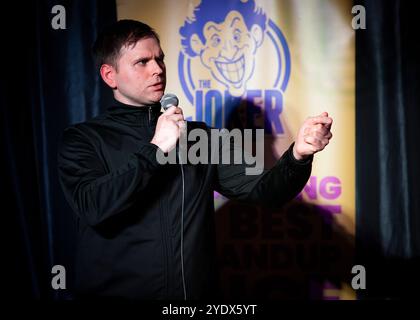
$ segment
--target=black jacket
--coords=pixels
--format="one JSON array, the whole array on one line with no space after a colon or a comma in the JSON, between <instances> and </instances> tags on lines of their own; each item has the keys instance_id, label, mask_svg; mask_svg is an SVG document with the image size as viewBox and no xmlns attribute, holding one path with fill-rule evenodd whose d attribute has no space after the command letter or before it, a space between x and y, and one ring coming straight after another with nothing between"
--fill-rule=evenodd
<instances>
[{"instance_id":1,"label":"black jacket","mask_svg":"<svg viewBox=\"0 0 420 320\"><path fill-rule=\"evenodd\" d=\"M60 182L66 197L77 217L78 234L76 274L76 292L83 295L121 297L135 299L183 299L180 238L182 185L180 165L160 165L156 159L157 147L150 142L154 134L157 119L161 113L160 106L134 107L115 102L114 106L108 109L106 113L89 121L72 126L65 130L58 156ZM245 165L207 164L184 164L185 182L184 237L183 251L187 299L201 299L215 294L216 279L214 213L213 194L214 190L229 198L255 203L261 203L279 206L296 195L304 186L310 175L312 159L302 162L295 160L290 147L272 169L257 176L244 175ZM208 129L204 123L188 122L188 129L198 127Z\"/></svg>"}]
</instances>

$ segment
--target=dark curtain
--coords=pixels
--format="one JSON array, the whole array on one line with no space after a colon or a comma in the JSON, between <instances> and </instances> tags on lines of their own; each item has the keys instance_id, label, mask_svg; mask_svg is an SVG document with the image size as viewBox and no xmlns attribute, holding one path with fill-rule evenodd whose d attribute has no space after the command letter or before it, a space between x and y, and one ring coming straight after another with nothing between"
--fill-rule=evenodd
<instances>
[{"instance_id":1,"label":"dark curtain","mask_svg":"<svg viewBox=\"0 0 420 320\"><path fill-rule=\"evenodd\" d=\"M2 139L3 157L6 163L2 167L2 202L3 229L6 233L6 269L5 280L7 289L3 290L10 298L63 299L71 298L68 290L52 290L52 265L64 265L68 280L72 275L73 249L75 245L75 221L61 191L57 175L56 155L60 137L65 127L73 123L80 122L101 112L107 105L111 94L102 83L94 64L90 49L98 31L105 25L116 20L116 1L89 0L55 1L41 0L22 4L18 2L2 12L2 84L0 88ZM51 9L56 5L62 5L66 11L66 29L53 30L51 22L54 16Z\"/></svg>"},{"instance_id":2,"label":"dark curtain","mask_svg":"<svg viewBox=\"0 0 420 320\"><path fill-rule=\"evenodd\" d=\"M366 267L366 289L359 292L361 298L408 298L420 295L420 209L419 205L420 197L420 150L418 146L420 135L420 61L419 20L416 2L403 0L366 0L356 2L365 6L367 14L367 29L356 31L357 68L356 73L357 94L356 145L357 174L356 181L356 205L357 209L356 232L357 239L356 246L358 262Z\"/></svg>"}]
</instances>

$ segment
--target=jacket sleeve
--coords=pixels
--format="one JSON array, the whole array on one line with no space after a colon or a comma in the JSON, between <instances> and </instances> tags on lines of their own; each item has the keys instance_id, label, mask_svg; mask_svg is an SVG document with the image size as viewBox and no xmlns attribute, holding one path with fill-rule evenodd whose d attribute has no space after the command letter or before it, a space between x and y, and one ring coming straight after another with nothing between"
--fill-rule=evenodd
<instances>
[{"instance_id":1,"label":"jacket sleeve","mask_svg":"<svg viewBox=\"0 0 420 320\"><path fill-rule=\"evenodd\" d=\"M292 154L294 142L270 170L264 170L262 174L258 175L245 175L246 164L219 164L217 169L218 175L218 184L217 191L228 198L240 200L247 203L263 205L267 207L278 208L288 201L294 198L304 187L310 176L312 164L313 156L303 161L296 160Z\"/></svg>"},{"instance_id":2,"label":"jacket sleeve","mask_svg":"<svg viewBox=\"0 0 420 320\"><path fill-rule=\"evenodd\" d=\"M146 188L154 173L160 166L156 159L156 151L158 147L150 143L139 146L138 151L129 155L129 161L114 171L107 170L106 165L100 158L99 153L94 143L79 129L72 127L64 131L61 145L58 154L58 172L61 185L67 200L74 211L91 226L96 226L105 220L122 212L131 206L139 195L139 191Z\"/></svg>"}]
</instances>

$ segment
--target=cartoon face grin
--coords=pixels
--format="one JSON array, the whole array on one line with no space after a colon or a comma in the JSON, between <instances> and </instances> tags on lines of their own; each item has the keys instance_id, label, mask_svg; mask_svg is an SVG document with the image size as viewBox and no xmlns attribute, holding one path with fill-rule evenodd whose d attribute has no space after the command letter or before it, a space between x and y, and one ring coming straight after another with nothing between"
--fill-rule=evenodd
<instances>
[{"instance_id":1,"label":"cartoon face grin","mask_svg":"<svg viewBox=\"0 0 420 320\"><path fill-rule=\"evenodd\" d=\"M229 83L237 84L241 82L242 82L244 76L245 70L245 68L244 55L233 61L215 61L215 64L217 68L220 73Z\"/></svg>"}]
</instances>

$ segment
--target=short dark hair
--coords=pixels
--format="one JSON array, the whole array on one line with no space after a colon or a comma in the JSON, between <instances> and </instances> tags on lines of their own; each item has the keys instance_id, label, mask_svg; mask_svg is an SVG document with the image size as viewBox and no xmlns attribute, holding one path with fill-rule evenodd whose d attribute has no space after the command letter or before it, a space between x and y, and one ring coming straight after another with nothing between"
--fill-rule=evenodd
<instances>
[{"instance_id":1,"label":"short dark hair","mask_svg":"<svg viewBox=\"0 0 420 320\"><path fill-rule=\"evenodd\" d=\"M148 25L139 21L124 19L125 20L120 20L113 24L106 27L98 36L93 46L93 52L95 59L96 66L99 70L102 64L109 64L116 68L117 68L117 61L120 55L121 49L125 46L135 45L139 40L144 38L153 37L160 43L158 34Z\"/></svg>"}]
</instances>

